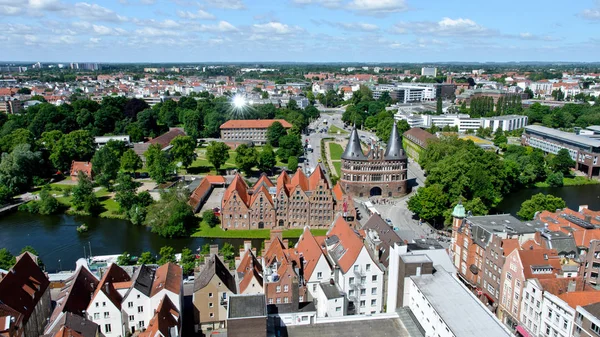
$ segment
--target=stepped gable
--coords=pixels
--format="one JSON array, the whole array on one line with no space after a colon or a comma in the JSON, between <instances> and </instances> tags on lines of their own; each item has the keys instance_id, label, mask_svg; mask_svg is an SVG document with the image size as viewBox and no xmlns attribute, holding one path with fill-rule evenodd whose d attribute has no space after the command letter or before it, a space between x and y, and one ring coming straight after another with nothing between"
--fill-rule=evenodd
<instances>
[{"instance_id":1,"label":"stepped gable","mask_svg":"<svg viewBox=\"0 0 600 337\"><path fill-rule=\"evenodd\" d=\"M264 192L263 193L268 202L272 205L273 205L273 201L271 196L269 193L268 189L263 185L256 189L251 197L251 199L249 205L252 205L256 199L260 198L261 194L260 192Z\"/></svg>"},{"instance_id":2,"label":"stepped gable","mask_svg":"<svg viewBox=\"0 0 600 337\"><path fill-rule=\"evenodd\" d=\"M290 183L290 178L287 172L285 171L284 171L278 176L277 181L277 186L276 184L277 189L277 193L278 195L282 188L284 190L286 194L289 194L288 191L287 187Z\"/></svg>"},{"instance_id":3,"label":"stepped gable","mask_svg":"<svg viewBox=\"0 0 600 337\"><path fill-rule=\"evenodd\" d=\"M304 192L309 191L309 183L308 179L302 170L302 169L298 168L292 179L290 184L291 186L290 190L292 190L297 186L299 186Z\"/></svg>"},{"instance_id":4,"label":"stepped gable","mask_svg":"<svg viewBox=\"0 0 600 337\"><path fill-rule=\"evenodd\" d=\"M398 131L396 123L394 123L393 126L392 131L389 138L384 156L384 160L396 160L405 159L406 156L402 147L401 137Z\"/></svg>"},{"instance_id":5,"label":"stepped gable","mask_svg":"<svg viewBox=\"0 0 600 337\"><path fill-rule=\"evenodd\" d=\"M315 169L312 173L309 178L309 190L312 191L316 190L318 185L321 181L325 181L327 189L328 187L329 189L329 185L326 177L321 165L317 165Z\"/></svg>"},{"instance_id":6,"label":"stepped gable","mask_svg":"<svg viewBox=\"0 0 600 337\"><path fill-rule=\"evenodd\" d=\"M233 180L226 190L223 197L223 203L227 202L232 196L236 191L239 197L244 203L247 207L249 199L247 189L248 191L248 186L240 175L237 172Z\"/></svg>"},{"instance_id":7,"label":"stepped gable","mask_svg":"<svg viewBox=\"0 0 600 337\"><path fill-rule=\"evenodd\" d=\"M274 187L275 186L270 180L265 173L262 173L258 181L257 182L253 187L254 193L256 193L260 188L262 186L266 187L267 191L270 187Z\"/></svg>"},{"instance_id":8,"label":"stepped gable","mask_svg":"<svg viewBox=\"0 0 600 337\"><path fill-rule=\"evenodd\" d=\"M355 127L351 133L347 146L344 152L341 157L342 159L351 160L362 160L366 162L367 158L362 150L358 133Z\"/></svg>"}]
</instances>

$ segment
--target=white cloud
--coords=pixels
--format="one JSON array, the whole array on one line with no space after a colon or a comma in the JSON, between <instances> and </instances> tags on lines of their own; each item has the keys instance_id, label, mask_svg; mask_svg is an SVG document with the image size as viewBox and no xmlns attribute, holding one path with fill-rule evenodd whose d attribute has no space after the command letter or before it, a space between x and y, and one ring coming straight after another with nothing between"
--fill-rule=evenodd
<instances>
[{"instance_id":1,"label":"white cloud","mask_svg":"<svg viewBox=\"0 0 600 337\"><path fill-rule=\"evenodd\" d=\"M581 12L579 14L580 17L590 20L600 20L600 8L594 8L590 9L585 9Z\"/></svg>"},{"instance_id":2,"label":"white cloud","mask_svg":"<svg viewBox=\"0 0 600 337\"><path fill-rule=\"evenodd\" d=\"M97 35L113 35L118 36L127 35L127 31L121 28L114 28L101 25L92 25L92 31Z\"/></svg>"},{"instance_id":3,"label":"white cloud","mask_svg":"<svg viewBox=\"0 0 600 337\"><path fill-rule=\"evenodd\" d=\"M94 21L123 22L128 20L126 17L118 15L114 11L96 4L92 4L84 2L76 3L76 4L67 10L66 10L64 14L70 16L75 16L85 20Z\"/></svg>"},{"instance_id":4,"label":"white cloud","mask_svg":"<svg viewBox=\"0 0 600 337\"><path fill-rule=\"evenodd\" d=\"M153 27L143 27L145 28L138 29L135 31L136 35L143 37L147 37L168 36L179 36L182 34L179 32L165 29L161 29Z\"/></svg>"},{"instance_id":5,"label":"white cloud","mask_svg":"<svg viewBox=\"0 0 600 337\"><path fill-rule=\"evenodd\" d=\"M14 15L18 15L22 13L22 9L19 7L7 5L1 5L0 8L0 13L2 13L4 15L10 15L8 16Z\"/></svg>"},{"instance_id":6,"label":"white cloud","mask_svg":"<svg viewBox=\"0 0 600 337\"><path fill-rule=\"evenodd\" d=\"M311 4L318 5L328 8L339 8L341 5L341 0L292 0L292 2L298 5L307 5Z\"/></svg>"},{"instance_id":7,"label":"white cloud","mask_svg":"<svg viewBox=\"0 0 600 337\"><path fill-rule=\"evenodd\" d=\"M177 10L177 14L180 18L187 19L197 19L210 20L214 20L215 16L203 10L198 10L197 12L193 13L189 11L187 11Z\"/></svg>"},{"instance_id":8,"label":"white cloud","mask_svg":"<svg viewBox=\"0 0 600 337\"><path fill-rule=\"evenodd\" d=\"M356 31L371 32L379 30L379 28L377 25L368 23L362 23L358 22L360 23L339 23L336 25L343 29L347 30Z\"/></svg>"},{"instance_id":9,"label":"white cloud","mask_svg":"<svg viewBox=\"0 0 600 337\"><path fill-rule=\"evenodd\" d=\"M266 34L275 34L284 35L291 34L302 31L303 29L297 26L290 26L286 24L283 24L279 22L270 22L263 24L253 24L253 30L255 33Z\"/></svg>"},{"instance_id":10,"label":"white cloud","mask_svg":"<svg viewBox=\"0 0 600 337\"><path fill-rule=\"evenodd\" d=\"M32 9L36 10L49 11L61 11L65 9L66 7L67 6L60 1L58 0L29 0L28 2L27 0L27 5Z\"/></svg>"},{"instance_id":11,"label":"white cloud","mask_svg":"<svg viewBox=\"0 0 600 337\"><path fill-rule=\"evenodd\" d=\"M405 0L354 0L348 4L349 8L358 12L371 15L381 15L398 12L406 11L408 7L405 2Z\"/></svg>"},{"instance_id":12,"label":"white cloud","mask_svg":"<svg viewBox=\"0 0 600 337\"><path fill-rule=\"evenodd\" d=\"M244 9L246 8L242 0L204 0L209 6L225 9L231 9L235 10Z\"/></svg>"},{"instance_id":13,"label":"white cloud","mask_svg":"<svg viewBox=\"0 0 600 337\"><path fill-rule=\"evenodd\" d=\"M217 24L213 25L208 25L204 24L195 26L191 25L187 26L192 30L194 30L206 32L234 32L239 30L233 25L226 21L221 21Z\"/></svg>"},{"instance_id":14,"label":"white cloud","mask_svg":"<svg viewBox=\"0 0 600 337\"><path fill-rule=\"evenodd\" d=\"M394 25L389 32L401 34L410 31L416 34L428 34L440 36L464 36L468 37L477 36L484 36L499 35L498 31L491 30L478 24L470 19L462 19L464 18L452 19L446 17L437 22L429 22L425 21L415 22L401 22Z\"/></svg>"}]
</instances>

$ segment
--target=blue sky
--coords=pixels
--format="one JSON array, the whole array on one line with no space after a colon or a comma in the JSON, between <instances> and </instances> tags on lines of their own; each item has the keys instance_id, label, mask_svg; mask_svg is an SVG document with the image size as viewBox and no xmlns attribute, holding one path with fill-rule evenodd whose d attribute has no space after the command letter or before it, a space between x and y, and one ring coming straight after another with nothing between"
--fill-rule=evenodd
<instances>
[{"instance_id":1,"label":"blue sky","mask_svg":"<svg viewBox=\"0 0 600 337\"><path fill-rule=\"evenodd\" d=\"M0 42L4 47L0 57L3 61L23 61L170 62L232 62L251 61L330 62L345 61L349 62L552 61L600 61L600 1L588 0L563 1L551 0L510 0L496 1L474 0L189 0L0 0Z\"/></svg>"}]
</instances>

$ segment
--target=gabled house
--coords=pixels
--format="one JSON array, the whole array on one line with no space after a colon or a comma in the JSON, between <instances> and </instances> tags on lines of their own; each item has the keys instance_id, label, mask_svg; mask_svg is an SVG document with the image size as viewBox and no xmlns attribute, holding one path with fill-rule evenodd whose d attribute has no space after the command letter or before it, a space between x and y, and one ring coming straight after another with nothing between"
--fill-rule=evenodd
<instances>
[{"instance_id":1,"label":"gabled house","mask_svg":"<svg viewBox=\"0 0 600 337\"><path fill-rule=\"evenodd\" d=\"M342 290L347 294L349 302L349 313L369 314L380 313L383 307L383 277L384 273L375 257L371 256L364 244L362 238L342 217L338 217L333 226L327 233L325 243L329 257L334 262L334 278Z\"/></svg>"},{"instance_id":2,"label":"gabled house","mask_svg":"<svg viewBox=\"0 0 600 337\"><path fill-rule=\"evenodd\" d=\"M132 281L130 277L122 268L115 264L111 264L98 284L86 311L89 319L93 321L100 326L101 331L105 336L110 337L125 336L125 328L123 316L121 312L121 305L123 298L117 289L114 284L117 283Z\"/></svg>"},{"instance_id":3,"label":"gabled house","mask_svg":"<svg viewBox=\"0 0 600 337\"><path fill-rule=\"evenodd\" d=\"M0 336L19 337L38 336L43 334L43 330L51 311L50 283L46 275L39 267L36 262L38 257L26 252L17 257L16 263L0 281L0 322L4 323L0 327Z\"/></svg>"},{"instance_id":4,"label":"gabled house","mask_svg":"<svg viewBox=\"0 0 600 337\"><path fill-rule=\"evenodd\" d=\"M307 300L312 300L316 297L320 283L324 282L328 283L333 278L333 271L330 262L327 258L324 245L323 247L313 235L308 227L305 227L303 233L300 237L295 247L303 261L304 278L308 292L308 296Z\"/></svg>"},{"instance_id":5,"label":"gabled house","mask_svg":"<svg viewBox=\"0 0 600 337\"><path fill-rule=\"evenodd\" d=\"M218 256L213 254L205 260L205 262L195 280L193 297L195 329L196 331L200 330L220 328L224 328L226 323L228 302L229 296L236 293L236 284L233 276Z\"/></svg>"},{"instance_id":6,"label":"gabled house","mask_svg":"<svg viewBox=\"0 0 600 337\"><path fill-rule=\"evenodd\" d=\"M72 161L70 172L70 176L72 181L78 181L79 177L79 172L81 172L91 179L93 179L93 176L92 163L90 162Z\"/></svg>"},{"instance_id":7,"label":"gabled house","mask_svg":"<svg viewBox=\"0 0 600 337\"><path fill-rule=\"evenodd\" d=\"M133 276L133 280L123 296L122 306L121 309L123 313L125 329L132 334L145 328L152 317L153 313L149 308L151 307L151 296L156 270L149 266L143 265L136 270Z\"/></svg>"},{"instance_id":8,"label":"gabled house","mask_svg":"<svg viewBox=\"0 0 600 337\"><path fill-rule=\"evenodd\" d=\"M181 328L181 321L180 312L176 306L169 298L166 294L160 301L151 320L150 321L146 330L139 334L139 337L176 337L180 336Z\"/></svg>"},{"instance_id":9,"label":"gabled house","mask_svg":"<svg viewBox=\"0 0 600 337\"><path fill-rule=\"evenodd\" d=\"M240 294L264 294L263 283L264 282L263 275L263 269L261 263L256 257L254 253L250 248L249 241L247 246L245 241L245 249L240 252L240 262L236 269L236 277L238 286L237 293Z\"/></svg>"}]
</instances>

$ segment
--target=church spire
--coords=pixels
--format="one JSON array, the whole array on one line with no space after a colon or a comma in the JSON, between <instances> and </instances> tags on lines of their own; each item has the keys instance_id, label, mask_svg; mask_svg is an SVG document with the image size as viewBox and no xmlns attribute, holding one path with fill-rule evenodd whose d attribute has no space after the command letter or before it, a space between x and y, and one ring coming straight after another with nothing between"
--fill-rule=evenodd
<instances>
[{"instance_id":1,"label":"church spire","mask_svg":"<svg viewBox=\"0 0 600 337\"><path fill-rule=\"evenodd\" d=\"M402 159L406 157L403 150L401 141L401 137L399 134L396 123L394 121L392 130L389 138L384 156L384 160L397 160Z\"/></svg>"},{"instance_id":2,"label":"church spire","mask_svg":"<svg viewBox=\"0 0 600 337\"><path fill-rule=\"evenodd\" d=\"M364 154L362 150L360 142L358 133L356 128L353 128L346 148L344 152L341 157L342 159L351 160L367 160L367 158Z\"/></svg>"}]
</instances>

